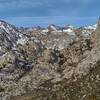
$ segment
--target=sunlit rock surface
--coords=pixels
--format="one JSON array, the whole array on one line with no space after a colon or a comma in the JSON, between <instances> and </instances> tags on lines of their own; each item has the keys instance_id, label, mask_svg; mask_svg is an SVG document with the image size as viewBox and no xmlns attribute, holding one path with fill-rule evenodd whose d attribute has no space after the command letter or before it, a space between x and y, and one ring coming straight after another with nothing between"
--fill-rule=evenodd
<instances>
[{"instance_id":1,"label":"sunlit rock surface","mask_svg":"<svg viewBox=\"0 0 100 100\"><path fill-rule=\"evenodd\" d=\"M100 88L99 90L100 84L100 43L99 39L100 27L99 22L98 20L97 28L93 26L89 27L79 28L75 28L70 26L62 28L54 25L50 25L47 29L42 29L41 27L33 29L27 29L21 28L19 29L5 22L1 21L0 24L0 30L1 28L0 35L1 40L0 45L0 96L0 100L100 100Z\"/></svg>"}]
</instances>

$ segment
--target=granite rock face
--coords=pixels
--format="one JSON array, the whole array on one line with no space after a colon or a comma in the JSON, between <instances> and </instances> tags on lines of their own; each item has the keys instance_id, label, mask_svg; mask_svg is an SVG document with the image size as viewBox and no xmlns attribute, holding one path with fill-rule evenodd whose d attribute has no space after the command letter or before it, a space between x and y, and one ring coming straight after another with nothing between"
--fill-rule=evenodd
<instances>
[{"instance_id":1,"label":"granite rock face","mask_svg":"<svg viewBox=\"0 0 100 100\"><path fill-rule=\"evenodd\" d=\"M83 35L83 32L84 28L80 28L76 29L67 27L64 31L67 30L66 32L63 32L63 28L57 27L57 28L53 25L50 29L47 33L43 34L42 33L44 29L38 28L40 29L33 29L30 31L20 30L11 25L7 24L6 22L2 22L1 29L5 30L7 31L0 31L0 38L1 51L5 52L0 56L0 100L100 100L100 88L99 90L100 84L100 52L99 37L100 29L99 20L98 22L97 29L89 29L89 27L87 31L92 33L88 35ZM3 49L5 46L5 48L9 47L11 49L5 49L5 51ZM86 29L85 27L85 33L86 31L87 27ZM74 34L71 33L73 32ZM7 44L5 45L2 44Z\"/></svg>"}]
</instances>

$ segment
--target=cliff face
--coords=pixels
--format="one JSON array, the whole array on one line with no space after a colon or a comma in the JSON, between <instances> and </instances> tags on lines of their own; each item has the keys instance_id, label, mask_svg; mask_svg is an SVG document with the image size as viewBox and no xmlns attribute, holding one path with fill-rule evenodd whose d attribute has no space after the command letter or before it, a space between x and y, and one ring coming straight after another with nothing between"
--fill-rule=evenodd
<instances>
[{"instance_id":1,"label":"cliff face","mask_svg":"<svg viewBox=\"0 0 100 100\"><path fill-rule=\"evenodd\" d=\"M94 33L91 35L92 40L95 44L95 46L98 46L100 43L100 38L99 40L100 36L100 17L97 24L97 27L95 31L96 32L92 32Z\"/></svg>"},{"instance_id":2,"label":"cliff face","mask_svg":"<svg viewBox=\"0 0 100 100\"><path fill-rule=\"evenodd\" d=\"M20 39L20 43L16 40L15 46L8 51L2 56L0 56L0 99L9 100L99 100L100 98L100 91L99 87L100 83L100 67L99 69L100 63L100 44L99 46L100 40L99 42L100 25L98 21L98 25L95 31L91 30L89 30L93 32L93 34L86 36L83 35L83 28L79 29L73 29L73 32L77 35L72 35L72 32L69 34L67 29L67 33L54 31L49 31L48 33L44 34L41 33L41 29L35 30L33 30L29 32L22 31L21 36L17 39Z\"/></svg>"}]
</instances>

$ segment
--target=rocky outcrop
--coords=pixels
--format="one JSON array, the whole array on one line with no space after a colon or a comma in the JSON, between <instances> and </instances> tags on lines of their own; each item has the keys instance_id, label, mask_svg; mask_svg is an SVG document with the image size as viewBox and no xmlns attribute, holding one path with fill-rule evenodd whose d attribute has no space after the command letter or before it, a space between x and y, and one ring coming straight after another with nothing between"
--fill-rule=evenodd
<instances>
[{"instance_id":1,"label":"rocky outcrop","mask_svg":"<svg viewBox=\"0 0 100 100\"><path fill-rule=\"evenodd\" d=\"M0 21L0 56L1 56L5 53L10 50L18 44L22 42L25 42L23 41L25 40L21 41L22 37L22 35L16 27L12 25L7 23L8 22Z\"/></svg>"},{"instance_id":2,"label":"rocky outcrop","mask_svg":"<svg viewBox=\"0 0 100 100\"><path fill-rule=\"evenodd\" d=\"M100 39L99 41L100 33L100 17L97 24L97 27L95 31L92 35L91 37L93 42L95 43L95 46L99 46L100 44Z\"/></svg>"},{"instance_id":3,"label":"rocky outcrop","mask_svg":"<svg viewBox=\"0 0 100 100\"><path fill-rule=\"evenodd\" d=\"M14 47L10 49L4 52L4 53L0 58L0 99L3 100L57 100L99 100L100 96L99 92L100 92L99 86L100 82L100 47L99 34L100 30L99 26L100 26L98 21L98 25L96 30L93 30L93 33L89 35L85 36L83 34L83 29L81 28L75 29L72 31L76 34L75 35L71 35L64 32L51 31L46 34L41 34L41 30L35 30L27 32L23 31L20 31L23 33L17 32L15 29L15 34L13 28L11 25L12 31L13 29L12 33L7 31L8 32L1 33L2 34L0 38L4 38L2 39L6 41L1 41L1 44L6 43L14 43ZM12 37L8 37L8 33ZM20 42L18 42L18 39L21 39ZM16 34L18 37L16 41L16 39ZM14 34L15 35L13 38L12 34ZM5 47L6 49L6 45L2 45ZM5 34L5 38L4 36L3 34Z\"/></svg>"}]
</instances>

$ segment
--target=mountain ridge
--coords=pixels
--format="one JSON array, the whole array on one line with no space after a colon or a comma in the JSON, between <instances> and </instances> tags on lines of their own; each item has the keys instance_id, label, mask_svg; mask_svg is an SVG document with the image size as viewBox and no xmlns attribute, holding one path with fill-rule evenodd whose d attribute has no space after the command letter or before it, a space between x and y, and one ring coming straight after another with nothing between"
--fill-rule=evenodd
<instances>
[{"instance_id":1,"label":"mountain ridge","mask_svg":"<svg viewBox=\"0 0 100 100\"><path fill-rule=\"evenodd\" d=\"M72 26L61 27L53 25L48 26L50 27L44 28L39 27L37 28L32 28L31 30L27 28L23 28L19 29L5 22L1 21L0 24L0 30L4 30L0 32L0 48L1 46L0 53L1 51L0 58L0 98L6 100L61 100L80 100L84 99L87 100L90 98L94 97L98 100L100 99L99 93L100 89L98 88L100 81L99 82L100 72L99 68L100 62L100 42L99 38L100 28L99 22L98 20L97 26L88 26L77 28L76 28Z\"/></svg>"}]
</instances>

